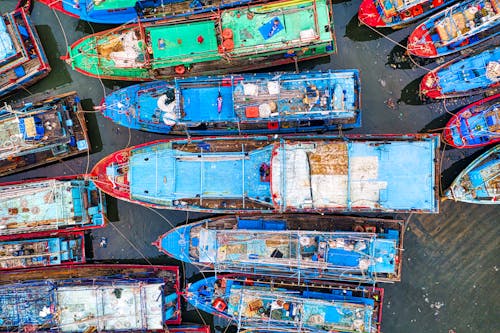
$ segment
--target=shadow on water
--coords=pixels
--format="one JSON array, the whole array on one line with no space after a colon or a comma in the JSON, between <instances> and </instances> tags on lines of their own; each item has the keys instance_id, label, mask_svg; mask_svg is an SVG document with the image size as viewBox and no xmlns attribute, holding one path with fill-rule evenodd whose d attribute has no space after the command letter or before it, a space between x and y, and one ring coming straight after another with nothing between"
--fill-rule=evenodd
<instances>
[{"instance_id":1,"label":"shadow on water","mask_svg":"<svg viewBox=\"0 0 500 333\"><path fill-rule=\"evenodd\" d=\"M94 112L85 112L85 117L87 125L87 134L88 134L91 146L91 152L94 153L99 152L103 149L103 145L100 133L99 132L99 127L98 123L97 118ZM81 103L83 110L89 111L93 111L94 105L92 99L82 99Z\"/></svg>"},{"instance_id":2,"label":"shadow on water","mask_svg":"<svg viewBox=\"0 0 500 333\"><path fill-rule=\"evenodd\" d=\"M105 194L106 210L106 216L109 222L118 222L119 220L118 199L109 195Z\"/></svg>"},{"instance_id":3,"label":"shadow on water","mask_svg":"<svg viewBox=\"0 0 500 333\"><path fill-rule=\"evenodd\" d=\"M402 102L408 105L423 105L431 103L431 100L427 99L421 99L419 92L419 86L423 76L412 81L403 88L400 95L401 96L398 102Z\"/></svg>"},{"instance_id":4,"label":"shadow on water","mask_svg":"<svg viewBox=\"0 0 500 333\"><path fill-rule=\"evenodd\" d=\"M139 82L133 81L113 80L109 80L103 79L102 81L105 87L113 91L127 87L133 85L141 83Z\"/></svg>"},{"instance_id":5,"label":"shadow on water","mask_svg":"<svg viewBox=\"0 0 500 333\"><path fill-rule=\"evenodd\" d=\"M468 149L456 149L448 151L446 158L449 161L453 162L450 167L445 170L441 170L441 187L444 192L451 184L456 177L471 163L477 158L491 148L491 146L487 146L480 149L469 155Z\"/></svg>"},{"instance_id":6,"label":"shadow on water","mask_svg":"<svg viewBox=\"0 0 500 333\"><path fill-rule=\"evenodd\" d=\"M387 65L395 69L413 69L419 66L426 66L431 63L435 62L435 59L427 59L409 55L406 49L408 38L407 36L406 38L400 41L391 51L388 56L386 65Z\"/></svg>"},{"instance_id":7,"label":"shadow on water","mask_svg":"<svg viewBox=\"0 0 500 333\"><path fill-rule=\"evenodd\" d=\"M103 24L91 23L83 20L79 20L76 26L75 31L77 31L82 32L88 35L106 30L112 29L119 26L120 25Z\"/></svg>"},{"instance_id":8,"label":"shadow on water","mask_svg":"<svg viewBox=\"0 0 500 333\"><path fill-rule=\"evenodd\" d=\"M448 112L446 112L437 118L434 119L419 131L419 133L435 133L443 131L444 128L453 115L461 109L461 107L452 110L448 109Z\"/></svg>"},{"instance_id":9,"label":"shadow on water","mask_svg":"<svg viewBox=\"0 0 500 333\"><path fill-rule=\"evenodd\" d=\"M369 27L361 23L358 18L356 13L346 26L346 31L345 36L353 41L369 41L379 39L390 34L395 31L391 28L377 28L378 33Z\"/></svg>"},{"instance_id":10,"label":"shadow on water","mask_svg":"<svg viewBox=\"0 0 500 333\"><path fill-rule=\"evenodd\" d=\"M50 27L46 25L37 25L36 28L51 67L51 71L48 76L33 86L28 88L32 93L42 92L62 85L71 83L72 81L69 73L67 64L59 58L61 55L58 50L57 42Z\"/></svg>"}]
</instances>

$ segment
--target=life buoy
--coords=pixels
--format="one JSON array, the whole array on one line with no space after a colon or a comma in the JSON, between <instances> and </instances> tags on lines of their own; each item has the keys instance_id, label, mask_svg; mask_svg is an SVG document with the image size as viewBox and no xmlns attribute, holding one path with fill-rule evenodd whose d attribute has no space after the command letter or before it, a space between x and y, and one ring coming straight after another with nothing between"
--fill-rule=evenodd
<instances>
[{"instance_id":1,"label":"life buoy","mask_svg":"<svg viewBox=\"0 0 500 333\"><path fill-rule=\"evenodd\" d=\"M185 73L186 69L187 68L183 65L176 65L174 69L175 73L181 75Z\"/></svg>"},{"instance_id":2,"label":"life buoy","mask_svg":"<svg viewBox=\"0 0 500 333\"><path fill-rule=\"evenodd\" d=\"M225 301L221 298L216 298L212 304L213 307L218 311L223 312L227 307L227 305Z\"/></svg>"},{"instance_id":3,"label":"life buoy","mask_svg":"<svg viewBox=\"0 0 500 333\"><path fill-rule=\"evenodd\" d=\"M227 52L232 51L234 48L234 43L233 39L227 39L222 42L223 49Z\"/></svg>"},{"instance_id":4,"label":"life buoy","mask_svg":"<svg viewBox=\"0 0 500 333\"><path fill-rule=\"evenodd\" d=\"M423 14L423 9L421 5L418 5L411 8L411 10L412 16L416 17L422 14Z\"/></svg>"},{"instance_id":5,"label":"life buoy","mask_svg":"<svg viewBox=\"0 0 500 333\"><path fill-rule=\"evenodd\" d=\"M269 130L275 130L279 128L279 123L275 121L271 121L267 123L267 126Z\"/></svg>"},{"instance_id":6,"label":"life buoy","mask_svg":"<svg viewBox=\"0 0 500 333\"><path fill-rule=\"evenodd\" d=\"M224 40L227 39L232 39L233 37L233 33L232 29L228 28L224 28L222 32L222 36Z\"/></svg>"},{"instance_id":7,"label":"life buoy","mask_svg":"<svg viewBox=\"0 0 500 333\"><path fill-rule=\"evenodd\" d=\"M374 233L376 233L376 227L374 226L367 226L363 229L365 229L365 232Z\"/></svg>"},{"instance_id":8,"label":"life buoy","mask_svg":"<svg viewBox=\"0 0 500 333\"><path fill-rule=\"evenodd\" d=\"M364 232L365 230L365 228L361 225L355 225L354 230L356 232Z\"/></svg>"}]
</instances>

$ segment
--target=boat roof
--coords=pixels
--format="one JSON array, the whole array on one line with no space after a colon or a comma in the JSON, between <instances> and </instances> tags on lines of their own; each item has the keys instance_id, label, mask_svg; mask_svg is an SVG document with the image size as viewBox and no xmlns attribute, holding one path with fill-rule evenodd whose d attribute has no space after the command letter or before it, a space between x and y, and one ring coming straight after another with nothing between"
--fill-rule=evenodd
<instances>
[{"instance_id":1,"label":"boat roof","mask_svg":"<svg viewBox=\"0 0 500 333\"><path fill-rule=\"evenodd\" d=\"M447 94L455 92L465 92L469 90L480 88L486 88L490 85L498 81L498 77L493 77L487 74L487 68L490 63L500 63L500 47L496 47L496 48L485 51L477 55L465 58L459 61L452 62L449 66L446 66L436 72L441 90L442 94Z\"/></svg>"},{"instance_id":2,"label":"boat roof","mask_svg":"<svg viewBox=\"0 0 500 333\"><path fill-rule=\"evenodd\" d=\"M146 32L149 36L155 61L152 68L159 68L164 67L166 63L179 61L177 59L182 58L184 63L185 58L191 58L193 63L205 61L210 58L212 60L221 58L218 52L217 33L214 21L208 20L207 21L193 22L172 25L154 26L150 26L146 28ZM203 38L203 42L199 42L199 38Z\"/></svg>"},{"instance_id":3,"label":"boat roof","mask_svg":"<svg viewBox=\"0 0 500 333\"><path fill-rule=\"evenodd\" d=\"M435 191L435 151L439 143L437 136L426 140L376 141L355 140L351 141L330 140L315 142L280 139L279 143L270 144L264 147L249 151L233 152L187 152L173 149L170 142L153 144L131 150L128 174L131 199L171 206L173 201L188 198L249 198L253 200L270 203L272 199L275 208L287 210L304 209L334 209L348 211L352 209L415 211L434 212L438 210ZM269 181L261 177L263 165L271 169ZM232 182L221 182L221 179L232 179Z\"/></svg>"}]
</instances>

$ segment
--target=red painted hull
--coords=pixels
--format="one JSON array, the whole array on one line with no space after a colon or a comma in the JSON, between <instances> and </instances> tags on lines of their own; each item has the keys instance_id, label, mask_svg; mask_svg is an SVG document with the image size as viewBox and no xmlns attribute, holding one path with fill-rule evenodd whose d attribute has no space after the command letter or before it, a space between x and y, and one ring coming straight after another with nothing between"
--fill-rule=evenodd
<instances>
[{"instance_id":1,"label":"red painted hull","mask_svg":"<svg viewBox=\"0 0 500 333\"><path fill-rule=\"evenodd\" d=\"M492 96L482 99L471 104L462 109L453 116L447 123L443 132L443 140L449 145L455 148L460 148L458 149L467 148L476 148L481 147L500 142L500 136L492 136L492 140L478 144L469 144L464 141L464 145L459 145L455 144L453 138L451 130L452 126L456 126L457 122L460 123L460 119L462 115L467 112L471 112L470 110L475 107L479 106L490 101L500 98L500 93Z\"/></svg>"},{"instance_id":2,"label":"red painted hull","mask_svg":"<svg viewBox=\"0 0 500 333\"><path fill-rule=\"evenodd\" d=\"M67 15L75 18L79 18L79 16L75 14L65 10L63 7L63 1L61 0L36 0L39 2L47 6L52 9L56 10L63 13Z\"/></svg>"}]
</instances>

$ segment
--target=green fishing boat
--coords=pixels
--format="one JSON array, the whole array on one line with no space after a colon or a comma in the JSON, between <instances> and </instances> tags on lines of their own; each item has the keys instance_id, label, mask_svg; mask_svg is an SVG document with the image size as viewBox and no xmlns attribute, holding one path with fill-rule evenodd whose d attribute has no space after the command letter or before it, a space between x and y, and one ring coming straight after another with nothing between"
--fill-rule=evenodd
<instances>
[{"instance_id":1,"label":"green fishing boat","mask_svg":"<svg viewBox=\"0 0 500 333\"><path fill-rule=\"evenodd\" d=\"M141 81L187 76L221 74L238 71L243 71L285 64L329 55L336 52L335 40L330 0L288 0L234 8L212 13L203 13L191 16L188 21L184 18L175 18L149 23L129 24L84 37L71 45L64 59L76 70L83 74L98 78Z\"/></svg>"}]
</instances>

